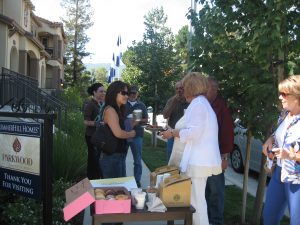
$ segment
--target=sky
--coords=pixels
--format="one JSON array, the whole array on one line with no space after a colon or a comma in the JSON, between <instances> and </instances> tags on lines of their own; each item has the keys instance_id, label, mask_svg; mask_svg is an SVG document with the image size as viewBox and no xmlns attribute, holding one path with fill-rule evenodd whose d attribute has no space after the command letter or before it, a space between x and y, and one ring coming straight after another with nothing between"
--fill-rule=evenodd
<instances>
[{"instance_id":1,"label":"sky","mask_svg":"<svg viewBox=\"0 0 300 225\"><path fill-rule=\"evenodd\" d=\"M121 35L122 42L121 49L123 53L126 50L127 46L131 46L133 40L141 41L145 30L144 21L144 17L151 9L162 6L165 14L168 18L166 25L172 29L173 34L177 34L178 30L183 26L188 24L189 22L186 15L191 4L191 0L90 0L92 8L94 9L94 18L93 16L94 25L86 32L91 41L86 46L86 50L92 53L91 57L87 57L82 61L85 63L111 63L113 53L116 49L118 35ZM54 22L60 22L60 17L64 15L64 11L60 4L60 0L53 0L49 1L41 0L31 0L31 1L35 7L34 13L38 16Z\"/></svg>"}]
</instances>

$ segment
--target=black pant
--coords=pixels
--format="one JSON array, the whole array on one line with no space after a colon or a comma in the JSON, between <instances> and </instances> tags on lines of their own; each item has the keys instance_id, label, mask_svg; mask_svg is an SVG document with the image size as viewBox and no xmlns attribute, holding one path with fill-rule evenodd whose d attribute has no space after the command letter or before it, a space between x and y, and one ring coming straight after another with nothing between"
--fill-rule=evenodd
<instances>
[{"instance_id":1,"label":"black pant","mask_svg":"<svg viewBox=\"0 0 300 225\"><path fill-rule=\"evenodd\" d=\"M89 136L85 135L86 143L88 148L87 167L87 176L90 180L93 179L98 179L102 178L102 174L101 169L99 163L100 151L98 151L96 147L90 142L91 136Z\"/></svg>"}]
</instances>

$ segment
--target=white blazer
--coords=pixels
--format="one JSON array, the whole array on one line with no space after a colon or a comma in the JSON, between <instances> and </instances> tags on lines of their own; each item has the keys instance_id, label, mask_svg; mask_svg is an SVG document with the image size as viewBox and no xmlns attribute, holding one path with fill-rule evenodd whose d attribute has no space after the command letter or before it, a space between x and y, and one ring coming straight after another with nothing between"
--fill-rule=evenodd
<instances>
[{"instance_id":1,"label":"white blazer","mask_svg":"<svg viewBox=\"0 0 300 225\"><path fill-rule=\"evenodd\" d=\"M216 168L221 167L221 160L218 141L218 125L216 115L206 97L201 95L193 99L190 104L186 110L185 115L185 121L186 125L185 128L180 130L179 134L181 142L186 143L182 159L180 165L181 171L184 172L191 166L210 168L211 167Z\"/></svg>"}]
</instances>

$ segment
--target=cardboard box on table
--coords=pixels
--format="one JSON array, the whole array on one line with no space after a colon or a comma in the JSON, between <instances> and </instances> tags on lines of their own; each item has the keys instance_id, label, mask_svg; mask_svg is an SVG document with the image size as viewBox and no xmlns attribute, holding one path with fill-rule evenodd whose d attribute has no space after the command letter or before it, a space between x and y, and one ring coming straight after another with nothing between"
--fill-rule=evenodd
<instances>
[{"instance_id":1,"label":"cardboard box on table","mask_svg":"<svg viewBox=\"0 0 300 225\"><path fill-rule=\"evenodd\" d=\"M131 198L128 189L135 188L137 187L135 182L134 177L126 177L122 178L117 178L97 180L90 181L87 177L65 191L66 199L66 203L64 209L63 208L65 222L69 220L86 208L90 205L94 203L95 209L96 214L121 213L130 213L131 207ZM96 188L107 189L118 190L122 189L130 197L126 200L96 200L94 190L95 186L94 185L96 182ZM125 187L120 186L124 184ZM117 185L117 187L112 185Z\"/></svg>"},{"instance_id":2,"label":"cardboard box on table","mask_svg":"<svg viewBox=\"0 0 300 225\"><path fill-rule=\"evenodd\" d=\"M157 177L157 176L162 174L169 173L171 175L179 174L179 170L178 167L172 166L170 166L166 165L168 166L163 166L155 169L154 171L150 173L150 186L154 187L155 185L156 187Z\"/></svg>"},{"instance_id":3,"label":"cardboard box on table","mask_svg":"<svg viewBox=\"0 0 300 225\"><path fill-rule=\"evenodd\" d=\"M166 207L189 207L191 203L190 201L191 197L191 178L185 175L176 174L165 179L165 180L160 183L159 190L159 196L163 203Z\"/></svg>"}]
</instances>

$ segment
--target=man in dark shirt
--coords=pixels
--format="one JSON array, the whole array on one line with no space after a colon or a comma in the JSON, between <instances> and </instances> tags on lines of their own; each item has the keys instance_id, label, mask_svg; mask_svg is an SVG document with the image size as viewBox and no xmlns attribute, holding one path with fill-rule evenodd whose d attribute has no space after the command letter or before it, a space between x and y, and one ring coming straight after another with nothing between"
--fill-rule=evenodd
<instances>
[{"instance_id":1,"label":"man in dark shirt","mask_svg":"<svg viewBox=\"0 0 300 225\"><path fill-rule=\"evenodd\" d=\"M128 100L126 104L126 116L131 115L132 118L133 116L133 111L138 109L142 111L142 114L141 119L134 127L135 133L136 131L136 136L130 140L127 140L128 144L127 148L130 146L132 152L134 163L134 176L137 183L138 188L139 187L141 186L140 179L141 181L142 171L142 149L143 143L144 129L141 125L147 123L148 119L148 115L146 107L144 103L138 100L138 87L136 86L131 86L129 89L129 96Z\"/></svg>"},{"instance_id":2,"label":"man in dark shirt","mask_svg":"<svg viewBox=\"0 0 300 225\"><path fill-rule=\"evenodd\" d=\"M168 120L168 126L174 129L177 122L184 114L184 110L187 108L189 103L186 100L184 96L184 92L183 88L182 83L183 82L179 81L175 84L175 90L176 94L168 100L163 110L163 117ZM169 138L171 139L167 139L167 161L169 161L171 155L174 142L174 138Z\"/></svg>"},{"instance_id":3,"label":"man in dark shirt","mask_svg":"<svg viewBox=\"0 0 300 225\"><path fill-rule=\"evenodd\" d=\"M228 165L228 161L227 161L229 153L233 150L234 140L234 127L232 117L230 112L226 105L226 103L220 95L218 95L218 81L213 77L211 76L208 78L209 82L209 87L207 95L207 98L216 114L219 129L218 136L220 153L222 161L222 167L223 173L217 175L213 175L207 178L206 192L207 210L208 211L209 223L215 225L223 225L224 202L225 182L224 172Z\"/></svg>"}]
</instances>

